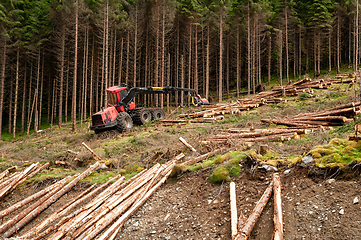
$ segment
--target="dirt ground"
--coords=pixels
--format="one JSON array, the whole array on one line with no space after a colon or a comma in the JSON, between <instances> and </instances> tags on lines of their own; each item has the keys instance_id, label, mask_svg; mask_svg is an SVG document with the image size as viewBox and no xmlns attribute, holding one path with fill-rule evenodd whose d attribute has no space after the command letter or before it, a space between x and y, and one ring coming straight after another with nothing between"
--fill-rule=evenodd
<instances>
[{"instance_id":1,"label":"dirt ground","mask_svg":"<svg viewBox=\"0 0 361 240\"><path fill-rule=\"evenodd\" d=\"M189 172L177 178L171 178L144 204L137 214L130 218L118 235L117 239L224 239L231 239L230 224L229 183L215 184L209 183L210 168L195 172ZM349 180L335 179L326 179L322 176L310 177L308 168L295 167L287 174L283 173L286 169L281 170L283 211L284 221L284 239L360 239L361 233L361 204L357 202L361 197L360 177ZM258 171L253 175L245 172L235 179L236 187L238 212L242 211L247 218L270 182L273 172ZM273 196L266 206L260 218L252 232L251 239L258 240L272 239L273 227ZM26 231L73 198L87 187L85 182L74 189L45 211L18 233L22 235ZM2 210L35 191L52 182L48 181L41 186L29 186L16 190L1 203ZM13 214L3 219L3 223L21 211L19 210Z\"/></svg>"}]
</instances>

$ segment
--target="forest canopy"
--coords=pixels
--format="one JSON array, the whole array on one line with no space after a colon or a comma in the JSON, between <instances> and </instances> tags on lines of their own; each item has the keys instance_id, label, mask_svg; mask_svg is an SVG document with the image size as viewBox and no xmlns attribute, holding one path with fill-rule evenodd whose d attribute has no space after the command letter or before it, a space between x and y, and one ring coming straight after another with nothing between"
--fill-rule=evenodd
<instances>
[{"instance_id":1,"label":"forest canopy","mask_svg":"<svg viewBox=\"0 0 361 240\"><path fill-rule=\"evenodd\" d=\"M356 70L359 63L359 0L305 0L261 0L257 1L231 0L213 1L197 0L129 0L3 0L0 4L0 130L7 130L15 138L16 133L29 133L30 129L39 130L42 124L56 124L60 126L71 119L75 131L77 120L83 121L107 104L107 88L125 82L129 87L144 86L172 86L193 88L206 98L212 98L214 102L220 102L231 96L238 96L242 93L255 93L257 85L275 82L283 86L307 74L317 77L322 73L339 72L343 66ZM136 99L138 105L163 107L166 101L178 102L179 93L167 98L163 96L141 96Z\"/></svg>"}]
</instances>

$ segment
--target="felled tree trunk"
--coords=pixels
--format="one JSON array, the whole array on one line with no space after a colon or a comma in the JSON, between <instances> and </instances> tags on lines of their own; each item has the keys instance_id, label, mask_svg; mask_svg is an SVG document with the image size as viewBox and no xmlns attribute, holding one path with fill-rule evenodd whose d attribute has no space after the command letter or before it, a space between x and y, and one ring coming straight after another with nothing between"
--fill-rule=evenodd
<instances>
[{"instance_id":1,"label":"felled tree trunk","mask_svg":"<svg viewBox=\"0 0 361 240\"><path fill-rule=\"evenodd\" d=\"M282 207L281 190L281 186L280 177L278 173L274 173L273 178L274 186L273 184L274 202L274 228L275 226L274 235L274 240L283 240L283 220Z\"/></svg>"}]
</instances>

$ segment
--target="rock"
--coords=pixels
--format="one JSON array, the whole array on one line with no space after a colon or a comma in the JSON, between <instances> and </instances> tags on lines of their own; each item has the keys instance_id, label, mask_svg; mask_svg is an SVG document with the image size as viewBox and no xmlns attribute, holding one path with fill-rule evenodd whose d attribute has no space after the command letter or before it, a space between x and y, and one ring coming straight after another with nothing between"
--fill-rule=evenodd
<instances>
[{"instance_id":1,"label":"rock","mask_svg":"<svg viewBox=\"0 0 361 240\"><path fill-rule=\"evenodd\" d=\"M359 201L358 197L355 197L353 201L353 204L358 204L359 202Z\"/></svg>"},{"instance_id":2,"label":"rock","mask_svg":"<svg viewBox=\"0 0 361 240\"><path fill-rule=\"evenodd\" d=\"M288 169L283 172L285 175L286 175L290 173L291 171L291 169Z\"/></svg>"},{"instance_id":3,"label":"rock","mask_svg":"<svg viewBox=\"0 0 361 240\"><path fill-rule=\"evenodd\" d=\"M335 182L337 180L333 179L328 179L326 182L326 183L331 184Z\"/></svg>"},{"instance_id":4,"label":"rock","mask_svg":"<svg viewBox=\"0 0 361 240\"><path fill-rule=\"evenodd\" d=\"M265 164L257 168L260 169L265 169L267 171L276 171L277 173L278 169L276 167L269 165Z\"/></svg>"},{"instance_id":5,"label":"rock","mask_svg":"<svg viewBox=\"0 0 361 240\"><path fill-rule=\"evenodd\" d=\"M302 159L302 163L307 164L312 163L310 162L314 161L314 158L310 155L306 155L308 156L304 156Z\"/></svg>"},{"instance_id":6,"label":"rock","mask_svg":"<svg viewBox=\"0 0 361 240\"><path fill-rule=\"evenodd\" d=\"M341 209L339 212L340 215L343 215L344 213L344 209Z\"/></svg>"}]
</instances>

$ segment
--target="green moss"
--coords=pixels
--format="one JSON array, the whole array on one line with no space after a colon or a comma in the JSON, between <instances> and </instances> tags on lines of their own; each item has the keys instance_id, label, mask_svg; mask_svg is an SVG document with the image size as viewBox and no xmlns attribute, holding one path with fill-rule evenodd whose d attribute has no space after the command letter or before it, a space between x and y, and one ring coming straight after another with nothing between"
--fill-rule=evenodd
<instances>
[{"instance_id":1,"label":"green moss","mask_svg":"<svg viewBox=\"0 0 361 240\"><path fill-rule=\"evenodd\" d=\"M215 168L213 172L210 177L210 181L213 183L223 182L221 181L225 180L230 181L229 171L224 166L220 166L220 167Z\"/></svg>"}]
</instances>

